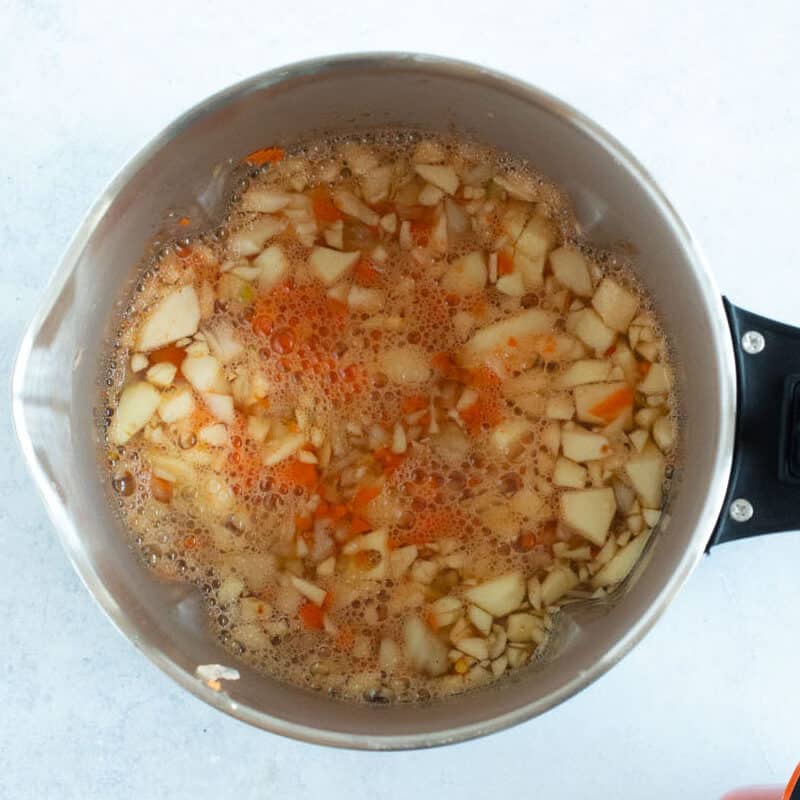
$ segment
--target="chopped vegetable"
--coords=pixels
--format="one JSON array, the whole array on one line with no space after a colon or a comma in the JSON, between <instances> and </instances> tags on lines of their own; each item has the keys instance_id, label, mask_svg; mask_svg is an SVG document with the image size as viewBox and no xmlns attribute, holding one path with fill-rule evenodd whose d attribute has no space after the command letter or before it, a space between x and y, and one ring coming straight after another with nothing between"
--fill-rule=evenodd
<instances>
[{"instance_id":1,"label":"chopped vegetable","mask_svg":"<svg viewBox=\"0 0 800 800\"><path fill-rule=\"evenodd\" d=\"M284 159L286 153L283 149L276 147L269 147L265 148L261 148L252 152L246 156L245 161L250 164L256 166L261 166L268 163L276 163Z\"/></svg>"},{"instance_id":2,"label":"chopped vegetable","mask_svg":"<svg viewBox=\"0 0 800 800\"><path fill-rule=\"evenodd\" d=\"M584 256L577 250L573 248L562 247L550 253L549 257L555 278L563 285L580 297L590 297L592 293L592 282Z\"/></svg>"},{"instance_id":3,"label":"chopped vegetable","mask_svg":"<svg viewBox=\"0 0 800 800\"><path fill-rule=\"evenodd\" d=\"M197 294L192 286L185 286L164 296L147 316L139 329L137 340L138 349L145 352L162 348L184 337L191 337L197 332L200 320L200 308Z\"/></svg>"},{"instance_id":4,"label":"chopped vegetable","mask_svg":"<svg viewBox=\"0 0 800 800\"><path fill-rule=\"evenodd\" d=\"M561 496L560 514L564 523L597 546L602 546L605 542L609 527L616 511L616 502L613 488L592 488L564 492Z\"/></svg>"},{"instance_id":5,"label":"chopped vegetable","mask_svg":"<svg viewBox=\"0 0 800 800\"><path fill-rule=\"evenodd\" d=\"M359 260L361 254L357 252L343 252L323 247L315 247L309 258L309 264L321 281L327 286L331 286L349 272Z\"/></svg>"},{"instance_id":6,"label":"chopped vegetable","mask_svg":"<svg viewBox=\"0 0 800 800\"><path fill-rule=\"evenodd\" d=\"M465 596L468 600L494 617L502 617L517 608L525 595L525 582L521 573L514 571L485 582L467 591Z\"/></svg>"},{"instance_id":7,"label":"chopped vegetable","mask_svg":"<svg viewBox=\"0 0 800 800\"><path fill-rule=\"evenodd\" d=\"M312 602L308 601L300 606L298 613L304 627L309 630L322 630L324 621L324 613L318 605Z\"/></svg>"},{"instance_id":8,"label":"chopped vegetable","mask_svg":"<svg viewBox=\"0 0 800 800\"><path fill-rule=\"evenodd\" d=\"M124 389L119 399L110 432L111 441L115 444L122 445L126 443L147 424L159 406L161 399L161 395L157 389L148 383L144 382L131 384Z\"/></svg>"}]
</instances>

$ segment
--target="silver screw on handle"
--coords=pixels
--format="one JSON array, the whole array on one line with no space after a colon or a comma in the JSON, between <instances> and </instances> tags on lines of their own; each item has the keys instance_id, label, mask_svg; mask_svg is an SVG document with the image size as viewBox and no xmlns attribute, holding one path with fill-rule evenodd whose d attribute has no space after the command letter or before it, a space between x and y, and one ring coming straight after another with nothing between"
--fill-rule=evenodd
<instances>
[{"instance_id":1,"label":"silver screw on handle","mask_svg":"<svg viewBox=\"0 0 800 800\"><path fill-rule=\"evenodd\" d=\"M731 503L729 511L731 519L737 522L747 522L754 516L754 507L747 499L741 498L737 498Z\"/></svg>"},{"instance_id":2,"label":"silver screw on handle","mask_svg":"<svg viewBox=\"0 0 800 800\"><path fill-rule=\"evenodd\" d=\"M766 343L763 334L755 330L751 330L744 333L741 340L742 347L746 353L753 355L757 354L763 351Z\"/></svg>"}]
</instances>

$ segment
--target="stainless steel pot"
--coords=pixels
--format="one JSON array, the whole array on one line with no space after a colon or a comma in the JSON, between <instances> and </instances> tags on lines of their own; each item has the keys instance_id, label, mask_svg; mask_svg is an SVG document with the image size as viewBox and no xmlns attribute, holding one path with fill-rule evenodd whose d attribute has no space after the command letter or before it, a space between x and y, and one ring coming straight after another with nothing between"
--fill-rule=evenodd
<instances>
[{"instance_id":1,"label":"stainless steel pot","mask_svg":"<svg viewBox=\"0 0 800 800\"><path fill-rule=\"evenodd\" d=\"M581 114L540 90L476 66L427 56L376 54L310 61L258 75L218 94L187 112L158 136L123 169L97 201L74 238L38 312L25 335L13 375L14 421L27 462L72 562L92 594L122 632L168 675L209 704L258 727L312 742L369 749L414 748L453 742L485 734L536 716L581 690L617 662L644 636L675 595L713 538L791 526L788 520L764 523L758 501L733 504L733 520L726 509L741 491L730 483L737 415L737 359L751 358L766 368L778 336L792 333L760 326L767 347L758 355L735 354L723 301L689 232L651 178L623 147ZM584 232L597 243L631 242L636 247L639 275L655 298L673 344L683 414L683 458L660 533L617 603L565 613L558 640L558 658L515 674L500 685L428 705L373 708L341 703L268 679L237 663L241 676L217 693L195 676L200 664L231 664L231 659L207 632L201 600L189 586L158 581L139 564L110 509L97 464L97 427L92 413L97 399L98 366L118 304L130 286L132 265L171 209L212 218L220 201L222 180L211 181L229 161L269 143L288 143L317 131L345 131L392 124L442 131L456 129L527 159L569 192ZM771 385L779 412L785 367L776 361ZM769 494L778 483L777 460L766 465L772 481L761 481ZM749 328L753 319L732 308L733 324ZM744 456L737 458L737 475L753 475ZM750 336L747 349L758 350L759 338Z\"/></svg>"}]
</instances>

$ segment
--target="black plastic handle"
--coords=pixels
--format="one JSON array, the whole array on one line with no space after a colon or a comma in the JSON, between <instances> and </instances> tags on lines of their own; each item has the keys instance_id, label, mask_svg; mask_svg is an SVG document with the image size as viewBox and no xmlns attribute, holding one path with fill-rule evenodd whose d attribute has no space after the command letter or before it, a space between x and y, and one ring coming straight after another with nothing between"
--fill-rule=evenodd
<instances>
[{"instance_id":1,"label":"black plastic handle","mask_svg":"<svg viewBox=\"0 0 800 800\"><path fill-rule=\"evenodd\" d=\"M735 445L731 475L725 502L708 546L756 535L800 528L800 330L738 308L723 297L733 339L737 376L737 412Z\"/></svg>"}]
</instances>

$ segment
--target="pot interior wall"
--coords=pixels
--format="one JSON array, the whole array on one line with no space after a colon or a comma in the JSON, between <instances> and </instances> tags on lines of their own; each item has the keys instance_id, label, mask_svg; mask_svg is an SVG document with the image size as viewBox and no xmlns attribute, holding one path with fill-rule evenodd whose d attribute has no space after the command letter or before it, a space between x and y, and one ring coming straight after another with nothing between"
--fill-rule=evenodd
<instances>
[{"instance_id":1,"label":"pot interior wall","mask_svg":"<svg viewBox=\"0 0 800 800\"><path fill-rule=\"evenodd\" d=\"M628 240L637 247L640 277L655 297L676 353L684 423L685 457L669 508L671 520L653 547L644 573L612 608L576 618L565 627L559 660L519 674L504 685L430 706L373 708L345 705L271 681L238 664L242 680L226 684L230 693L216 695L198 684L195 690L209 701L261 725L272 726L262 713L285 721L284 731L305 736L305 726L326 732L320 738L376 747L433 741L473 734L539 712L571 693L621 655L700 554L725 478L718 469L730 445L727 419L733 412L726 353L713 343L727 336L685 235L671 224L662 201L582 120L567 121L560 106L526 88L471 68L418 59L354 60L338 60L317 73L310 67L255 79L191 112L163 135L115 182L87 225L97 224L87 243L78 240L67 258L75 267L35 339L23 389L26 424L49 487L51 512L66 535L68 550L87 583L118 624L165 669L177 677L203 663L233 662L207 635L200 601L190 588L158 581L138 564L108 507L96 465L95 409L98 359L110 336L108 322L148 238L160 227L167 209L217 208L218 194L207 189L212 168L267 144L288 142L317 130L349 130L397 123L437 130L458 130L524 157L569 191L584 229L600 244Z\"/></svg>"}]
</instances>

